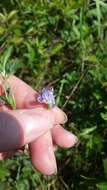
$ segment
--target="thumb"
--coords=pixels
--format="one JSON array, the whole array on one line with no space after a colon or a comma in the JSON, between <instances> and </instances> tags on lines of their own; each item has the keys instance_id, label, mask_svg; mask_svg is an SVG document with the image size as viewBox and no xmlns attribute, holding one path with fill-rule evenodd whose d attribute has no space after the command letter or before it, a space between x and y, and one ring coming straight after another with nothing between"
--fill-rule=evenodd
<instances>
[{"instance_id":1,"label":"thumb","mask_svg":"<svg viewBox=\"0 0 107 190\"><path fill-rule=\"evenodd\" d=\"M54 119L52 113L49 111L43 108L37 108L35 109L26 110L22 110L10 111L12 110L6 111L1 111L0 114L0 152L3 152L17 149L24 145L33 141L39 137L44 134L52 128L54 123Z\"/></svg>"}]
</instances>

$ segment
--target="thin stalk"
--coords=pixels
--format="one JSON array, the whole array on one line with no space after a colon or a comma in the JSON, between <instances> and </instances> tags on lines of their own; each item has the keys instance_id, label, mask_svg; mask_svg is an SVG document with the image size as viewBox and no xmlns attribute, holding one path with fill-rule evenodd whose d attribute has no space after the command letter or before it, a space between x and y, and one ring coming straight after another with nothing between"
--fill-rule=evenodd
<instances>
[{"instance_id":1,"label":"thin stalk","mask_svg":"<svg viewBox=\"0 0 107 190\"><path fill-rule=\"evenodd\" d=\"M60 87L57 99L56 100L56 105L59 105L60 101L60 99L63 89L64 85L63 81L60 86Z\"/></svg>"},{"instance_id":2,"label":"thin stalk","mask_svg":"<svg viewBox=\"0 0 107 190\"><path fill-rule=\"evenodd\" d=\"M98 36L100 39L101 35L101 17L100 4L100 0L95 0L96 6L97 15L98 23Z\"/></svg>"},{"instance_id":3,"label":"thin stalk","mask_svg":"<svg viewBox=\"0 0 107 190\"><path fill-rule=\"evenodd\" d=\"M62 108L64 110L67 105L69 102L71 98L77 89L81 82L84 77L85 73L81 73L83 74L81 75L79 80L77 82L74 87L71 91L69 96L68 97L68 98L65 102Z\"/></svg>"},{"instance_id":4,"label":"thin stalk","mask_svg":"<svg viewBox=\"0 0 107 190\"><path fill-rule=\"evenodd\" d=\"M85 54L84 41L83 31L84 19L84 3L82 8L81 6L80 13L80 41L81 55L81 71L83 74L84 70L84 58Z\"/></svg>"}]
</instances>

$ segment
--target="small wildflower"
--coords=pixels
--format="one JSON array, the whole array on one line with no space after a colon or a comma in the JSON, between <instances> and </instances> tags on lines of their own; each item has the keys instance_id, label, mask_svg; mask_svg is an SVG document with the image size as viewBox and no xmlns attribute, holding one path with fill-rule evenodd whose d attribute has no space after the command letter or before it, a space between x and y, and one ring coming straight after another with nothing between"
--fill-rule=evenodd
<instances>
[{"instance_id":1,"label":"small wildflower","mask_svg":"<svg viewBox=\"0 0 107 190\"><path fill-rule=\"evenodd\" d=\"M37 99L39 103L43 103L47 105L49 108L53 108L55 106L55 102L54 91L52 87L51 88L47 87L46 87L42 89Z\"/></svg>"}]
</instances>

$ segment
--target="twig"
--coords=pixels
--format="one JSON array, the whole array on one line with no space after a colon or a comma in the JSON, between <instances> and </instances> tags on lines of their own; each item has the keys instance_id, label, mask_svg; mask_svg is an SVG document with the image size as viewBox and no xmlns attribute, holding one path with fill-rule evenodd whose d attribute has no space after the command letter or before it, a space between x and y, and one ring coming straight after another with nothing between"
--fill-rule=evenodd
<instances>
[{"instance_id":1,"label":"twig","mask_svg":"<svg viewBox=\"0 0 107 190\"><path fill-rule=\"evenodd\" d=\"M69 96L68 95L68 99L67 99L62 107L63 111L64 109L68 103L74 93L77 89L81 81L84 77L85 73L82 73L81 77L80 78L77 82L73 89L72 90Z\"/></svg>"},{"instance_id":2,"label":"twig","mask_svg":"<svg viewBox=\"0 0 107 190\"><path fill-rule=\"evenodd\" d=\"M51 86L55 85L59 80L60 82L60 78L58 78L54 80L49 82L49 84L47 81L47 86Z\"/></svg>"},{"instance_id":3,"label":"twig","mask_svg":"<svg viewBox=\"0 0 107 190\"><path fill-rule=\"evenodd\" d=\"M66 189L67 190L69 190L69 187L61 177L59 179L62 183Z\"/></svg>"}]
</instances>

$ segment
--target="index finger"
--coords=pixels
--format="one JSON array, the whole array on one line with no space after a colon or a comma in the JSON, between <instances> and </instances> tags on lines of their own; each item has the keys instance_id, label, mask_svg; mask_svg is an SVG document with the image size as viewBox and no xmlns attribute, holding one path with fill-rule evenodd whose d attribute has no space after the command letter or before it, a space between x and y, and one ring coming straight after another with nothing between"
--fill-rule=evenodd
<instances>
[{"instance_id":1,"label":"index finger","mask_svg":"<svg viewBox=\"0 0 107 190\"><path fill-rule=\"evenodd\" d=\"M13 95L14 95L16 101L16 105L17 109L29 109L34 108L38 106L39 107L44 107L44 105L39 103L37 100L38 93L32 88L27 84L26 83L15 76L11 76L9 79L9 83L11 87ZM55 122L56 124L63 123L65 122L66 118L66 117L63 111L57 107L56 107L52 109L52 113L53 113L55 118Z\"/></svg>"}]
</instances>

